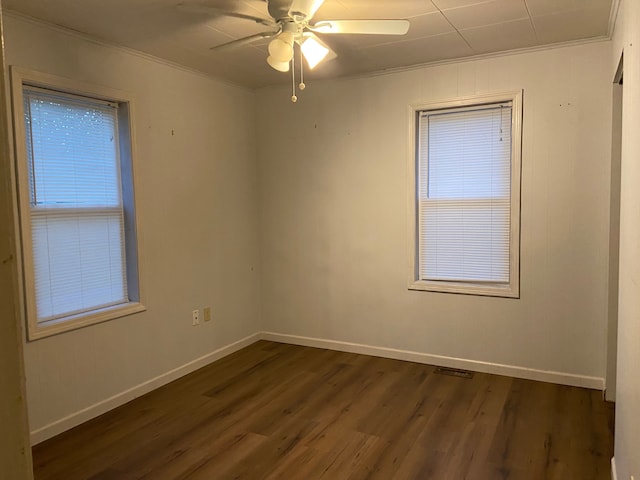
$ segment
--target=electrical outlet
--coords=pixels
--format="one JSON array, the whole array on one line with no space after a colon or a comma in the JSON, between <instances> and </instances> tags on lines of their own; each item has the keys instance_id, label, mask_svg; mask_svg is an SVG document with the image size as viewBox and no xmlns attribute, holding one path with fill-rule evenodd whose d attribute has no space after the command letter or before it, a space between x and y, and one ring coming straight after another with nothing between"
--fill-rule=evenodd
<instances>
[{"instance_id":1,"label":"electrical outlet","mask_svg":"<svg viewBox=\"0 0 640 480\"><path fill-rule=\"evenodd\" d=\"M199 311L200 310L196 309L192 311L192 325L195 326L199 324L200 322L199 315L200 317Z\"/></svg>"},{"instance_id":2,"label":"electrical outlet","mask_svg":"<svg viewBox=\"0 0 640 480\"><path fill-rule=\"evenodd\" d=\"M211 321L211 307L207 306L208 307L204 307L203 312L204 318L204 322L208 322Z\"/></svg>"}]
</instances>

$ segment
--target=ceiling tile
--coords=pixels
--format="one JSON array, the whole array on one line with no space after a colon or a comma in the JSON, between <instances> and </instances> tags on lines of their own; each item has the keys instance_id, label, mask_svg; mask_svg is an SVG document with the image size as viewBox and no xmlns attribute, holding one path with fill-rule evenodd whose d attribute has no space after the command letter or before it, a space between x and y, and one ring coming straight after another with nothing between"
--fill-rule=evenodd
<instances>
[{"instance_id":1,"label":"ceiling tile","mask_svg":"<svg viewBox=\"0 0 640 480\"><path fill-rule=\"evenodd\" d=\"M455 32L407 41L365 48L358 51L361 56L361 66L368 68L379 70L387 68L407 66L451 58L470 56L474 53L459 34Z\"/></svg>"},{"instance_id":2,"label":"ceiling tile","mask_svg":"<svg viewBox=\"0 0 640 480\"><path fill-rule=\"evenodd\" d=\"M608 8L605 7L590 9L584 9L559 13L550 15L538 16L534 16L532 20L539 40L543 43L548 43L561 42L593 37L605 36L608 31Z\"/></svg>"},{"instance_id":3,"label":"ceiling tile","mask_svg":"<svg viewBox=\"0 0 640 480\"><path fill-rule=\"evenodd\" d=\"M419 38L447 33L455 31L455 30L441 12L434 12L410 18L410 28L408 33L402 38L407 39Z\"/></svg>"},{"instance_id":4,"label":"ceiling tile","mask_svg":"<svg viewBox=\"0 0 640 480\"><path fill-rule=\"evenodd\" d=\"M190 67L211 76L222 78L228 81L249 86L259 86L262 80L253 73L256 69L255 66L243 65L235 65L219 60L213 60L209 52L205 53L187 50L174 43L168 42L165 44L159 44L147 52L153 55L160 55L167 60L175 63L182 64L188 63ZM247 75L251 75L250 79ZM250 80L249 84L246 80Z\"/></svg>"},{"instance_id":5,"label":"ceiling tile","mask_svg":"<svg viewBox=\"0 0 640 480\"><path fill-rule=\"evenodd\" d=\"M247 8L240 7L241 11L245 11L250 14L266 17L268 14L266 1L262 0L241 0L239 3Z\"/></svg>"},{"instance_id":6,"label":"ceiling tile","mask_svg":"<svg viewBox=\"0 0 640 480\"><path fill-rule=\"evenodd\" d=\"M487 53L521 48L530 47L536 44L536 35L529 19L515 21L474 28L460 31L460 33L467 41L476 53Z\"/></svg>"},{"instance_id":7,"label":"ceiling tile","mask_svg":"<svg viewBox=\"0 0 640 480\"><path fill-rule=\"evenodd\" d=\"M184 48L195 52L210 53L210 47L232 40L229 36L215 30L204 24L192 25L183 29L167 32L160 38L155 38L151 39L148 37L135 41L132 40L132 45L136 48L146 50L156 45L164 45L168 43L179 45Z\"/></svg>"},{"instance_id":8,"label":"ceiling tile","mask_svg":"<svg viewBox=\"0 0 640 480\"><path fill-rule=\"evenodd\" d=\"M340 2L327 0L316 13L311 23L322 20L352 19L358 17L354 17L351 10L346 7Z\"/></svg>"},{"instance_id":9,"label":"ceiling tile","mask_svg":"<svg viewBox=\"0 0 640 480\"><path fill-rule=\"evenodd\" d=\"M611 9L612 0L526 0L527 5L532 16L540 16L569 11L574 11L584 9L606 8Z\"/></svg>"},{"instance_id":10,"label":"ceiling tile","mask_svg":"<svg viewBox=\"0 0 640 480\"><path fill-rule=\"evenodd\" d=\"M224 16L208 19L207 24L211 27L234 38L240 38L266 31L272 31L276 28L271 28L248 20Z\"/></svg>"},{"instance_id":11,"label":"ceiling tile","mask_svg":"<svg viewBox=\"0 0 640 480\"><path fill-rule=\"evenodd\" d=\"M225 34L232 39L240 38L273 29L247 19L242 19L225 15L224 12L231 12L254 16L258 18L270 19L264 1L252 0L235 1L231 0L174 0L172 7L173 13L175 17L193 22L205 23L216 30ZM182 1L187 5L191 3L195 5L207 5L212 7L211 12L203 11L203 12L177 8L174 5Z\"/></svg>"},{"instance_id":12,"label":"ceiling tile","mask_svg":"<svg viewBox=\"0 0 640 480\"><path fill-rule=\"evenodd\" d=\"M479 4L488 2L493 0L432 0L432 2L438 9L442 10L467 6Z\"/></svg>"},{"instance_id":13,"label":"ceiling tile","mask_svg":"<svg viewBox=\"0 0 640 480\"><path fill-rule=\"evenodd\" d=\"M393 19L403 19L421 15L437 11L437 9L430 0L395 0L390 2L377 0L373 1L369 0L340 0L340 2L349 12L350 18L373 19L382 19L386 18Z\"/></svg>"},{"instance_id":14,"label":"ceiling tile","mask_svg":"<svg viewBox=\"0 0 640 480\"><path fill-rule=\"evenodd\" d=\"M156 42L161 42L164 37L171 36L178 37L184 33L188 32L195 28L204 31L210 31L206 27L206 20L202 18L177 15L174 6L143 9L129 11L125 9L120 11L122 15L117 18L110 17L110 12L96 13L96 18L91 20L85 19L78 21L70 21L72 29L82 25L90 29L92 35L137 49L144 49L146 45L152 45Z\"/></svg>"},{"instance_id":15,"label":"ceiling tile","mask_svg":"<svg viewBox=\"0 0 640 480\"><path fill-rule=\"evenodd\" d=\"M528 12L524 0L491 0L493 1L473 5L443 10L443 13L450 22L459 30L472 28L486 25L511 21L528 18Z\"/></svg>"}]
</instances>

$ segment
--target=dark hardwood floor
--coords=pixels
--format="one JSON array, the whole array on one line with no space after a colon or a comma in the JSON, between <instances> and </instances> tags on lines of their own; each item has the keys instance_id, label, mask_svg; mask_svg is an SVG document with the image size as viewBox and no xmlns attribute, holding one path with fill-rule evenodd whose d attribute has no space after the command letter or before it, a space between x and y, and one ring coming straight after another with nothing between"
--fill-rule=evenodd
<instances>
[{"instance_id":1,"label":"dark hardwood floor","mask_svg":"<svg viewBox=\"0 0 640 480\"><path fill-rule=\"evenodd\" d=\"M435 374L432 366L353 354L261 341L215 363L33 448L35 480L109 480L344 479L599 480L609 479L612 450L613 406L602 401L602 392L478 373L471 379Z\"/></svg>"}]
</instances>

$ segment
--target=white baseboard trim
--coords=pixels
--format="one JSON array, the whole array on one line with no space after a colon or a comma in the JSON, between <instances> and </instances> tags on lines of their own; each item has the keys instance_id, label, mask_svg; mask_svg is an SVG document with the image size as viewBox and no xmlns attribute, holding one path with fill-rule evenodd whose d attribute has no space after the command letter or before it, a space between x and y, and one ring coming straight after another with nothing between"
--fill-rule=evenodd
<instances>
[{"instance_id":1,"label":"white baseboard trim","mask_svg":"<svg viewBox=\"0 0 640 480\"><path fill-rule=\"evenodd\" d=\"M32 446L37 444L111 410L147 393L239 350L261 339L261 333L255 333L238 341L223 347L158 376L83 409L35 430L30 433Z\"/></svg>"},{"instance_id":2,"label":"white baseboard trim","mask_svg":"<svg viewBox=\"0 0 640 480\"><path fill-rule=\"evenodd\" d=\"M508 365L485 362L390 348L365 345L361 344L331 340L314 338L270 332L262 332L261 339L284 343L321 348L414 362L439 366L464 369L478 372L501 375L565 385L600 390L604 390L604 378L578 375L560 372L540 370Z\"/></svg>"},{"instance_id":3,"label":"white baseboard trim","mask_svg":"<svg viewBox=\"0 0 640 480\"><path fill-rule=\"evenodd\" d=\"M283 343L327 349L447 367L466 369L478 372L494 374L600 390L604 390L604 379L559 372L539 370L507 365L458 358L361 344L269 332L258 332L221 348L133 387L48 424L31 432L31 444L35 445L145 394L256 342L261 339ZM612 475L615 480L615 462L612 458Z\"/></svg>"},{"instance_id":4,"label":"white baseboard trim","mask_svg":"<svg viewBox=\"0 0 640 480\"><path fill-rule=\"evenodd\" d=\"M615 457L612 457L611 460L611 476L612 480L617 480L617 471L616 466Z\"/></svg>"}]
</instances>

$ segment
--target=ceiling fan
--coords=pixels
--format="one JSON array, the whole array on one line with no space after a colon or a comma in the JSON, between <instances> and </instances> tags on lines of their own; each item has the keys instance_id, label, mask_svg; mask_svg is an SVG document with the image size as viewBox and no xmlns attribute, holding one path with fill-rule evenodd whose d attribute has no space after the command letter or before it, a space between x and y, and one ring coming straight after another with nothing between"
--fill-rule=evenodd
<instances>
[{"instance_id":1,"label":"ceiling fan","mask_svg":"<svg viewBox=\"0 0 640 480\"><path fill-rule=\"evenodd\" d=\"M185 2L178 5L179 8L192 12L227 16L249 20L267 27L266 31L212 47L210 48L215 51L241 46L263 39L272 38L268 47L269 55L266 60L272 68L281 72L293 71L295 64L295 53L296 45L300 53L301 81L299 85L300 89L304 89L302 56L311 70L324 60L334 58L338 55L323 41L315 34L363 34L386 35L403 35L407 33L410 25L407 19L345 20L324 20L312 23L312 17L326 0L265 0L270 18L263 18L231 11L227 11L202 3ZM293 72L293 89L292 102L297 101L295 89L295 72Z\"/></svg>"}]
</instances>

